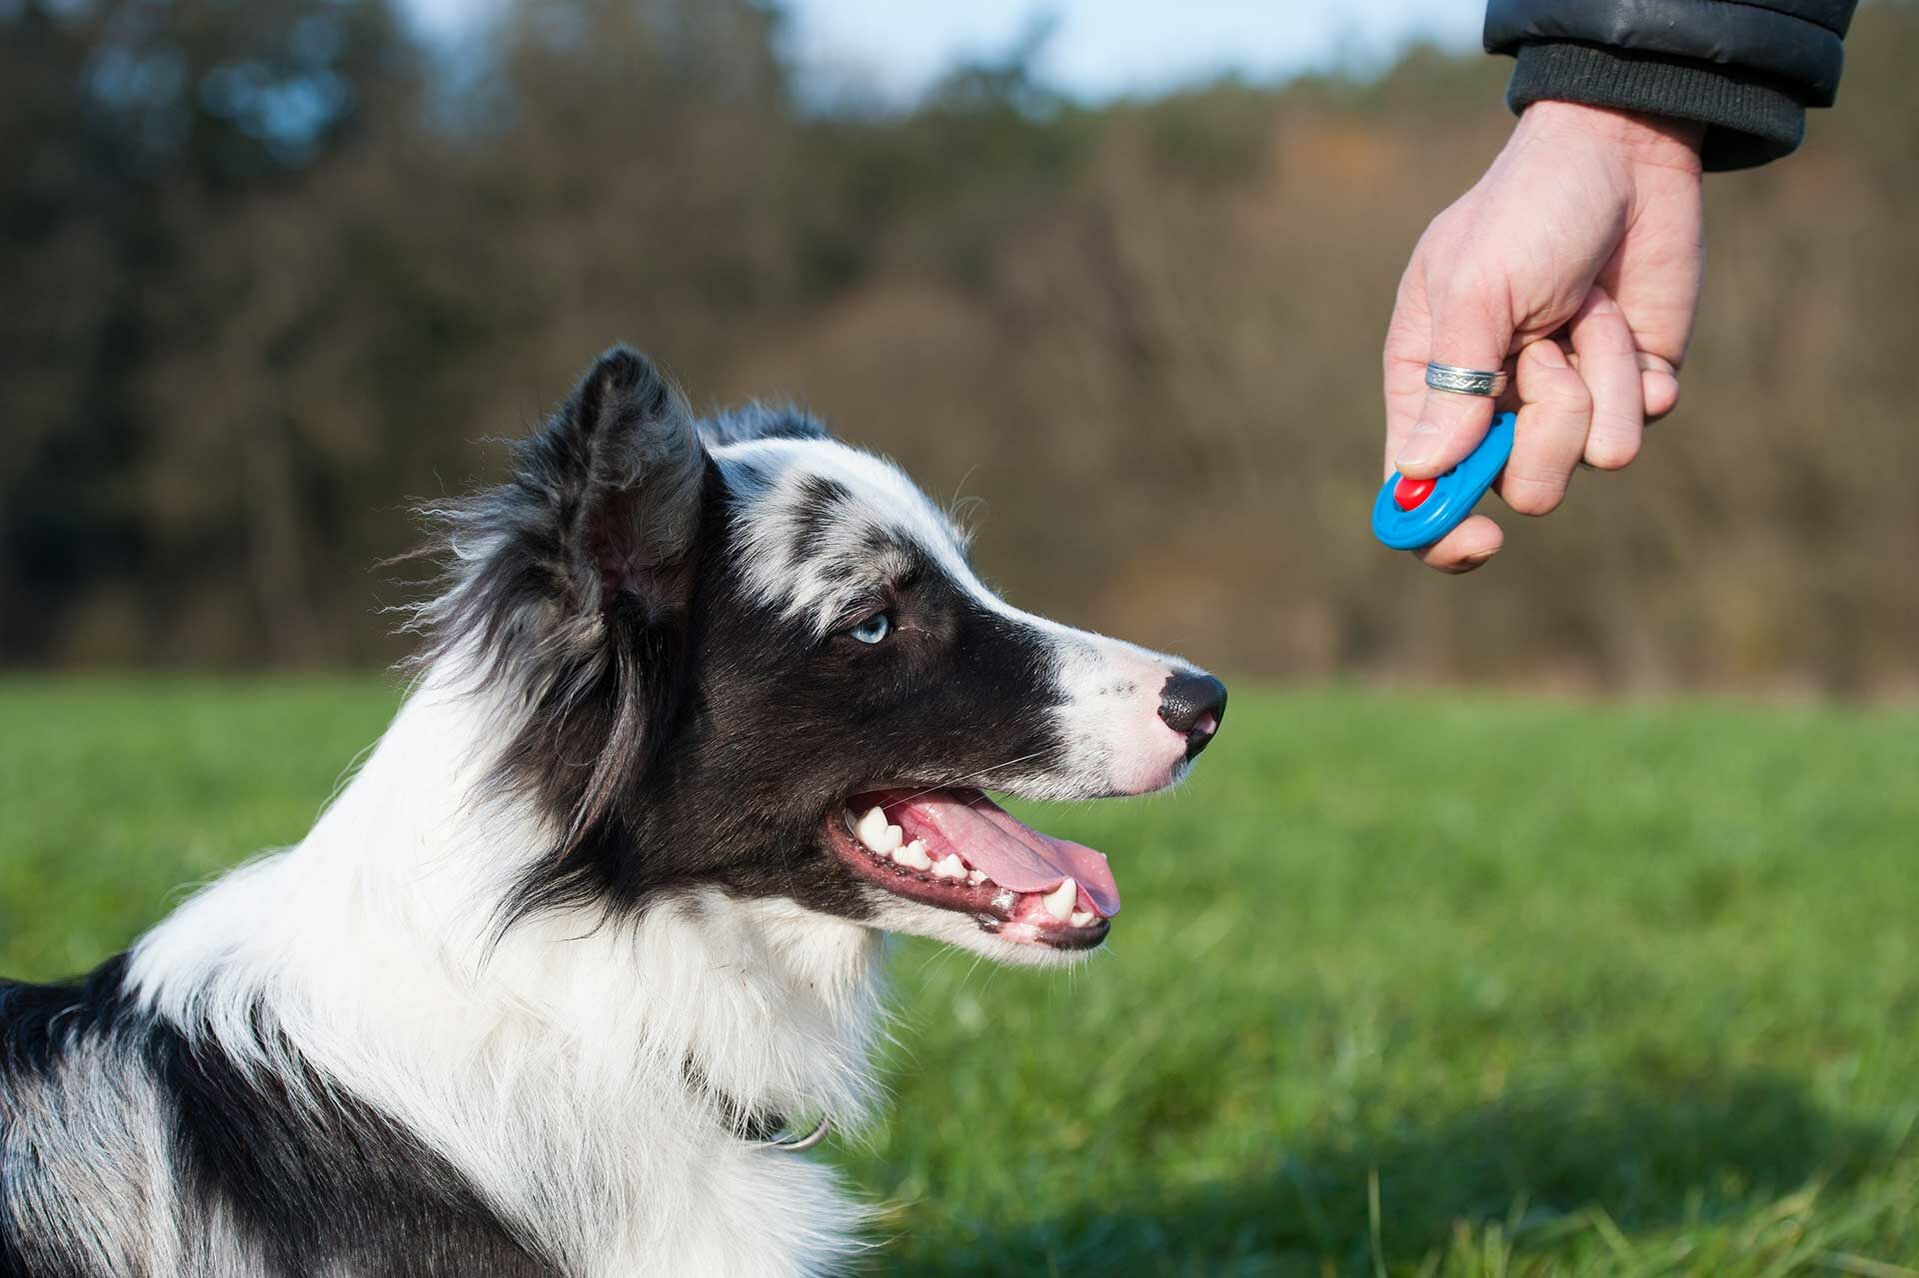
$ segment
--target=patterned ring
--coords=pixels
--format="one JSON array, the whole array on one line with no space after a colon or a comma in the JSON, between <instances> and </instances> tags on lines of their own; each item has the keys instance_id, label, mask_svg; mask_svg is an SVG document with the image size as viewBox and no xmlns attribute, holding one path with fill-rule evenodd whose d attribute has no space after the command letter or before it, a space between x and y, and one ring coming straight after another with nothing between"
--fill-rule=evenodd
<instances>
[{"instance_id":1,"label":"patterned ring","mask_svg":"<svg viewBox=\"0 0 1919 1278\"><path fill-rule=\"evenodd\" d=\"M1482 397L1495 398L1502 394L1509 383L1509 374L1503 370L1483 371L1433 362L1426 365L1425 381L1429 388L1447 392Z\"/></svg>"}]
</instances>

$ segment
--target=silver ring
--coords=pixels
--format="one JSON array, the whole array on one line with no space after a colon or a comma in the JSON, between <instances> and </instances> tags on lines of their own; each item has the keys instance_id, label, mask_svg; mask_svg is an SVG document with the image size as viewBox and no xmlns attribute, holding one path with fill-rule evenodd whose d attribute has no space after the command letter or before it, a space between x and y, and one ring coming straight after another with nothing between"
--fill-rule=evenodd
<instances>
[{"instance_id":1,"label":"silver ring","mask_svg":"<svg viewBox=\"0 0 1919 1278\"><path fill-rule=\"evenodd\" d=\"M1483 371L1433 362L1426 364L1425 383L1431 389L1466 395L1495 398L1504 392L1509 383L1509 374L1503 370Z\"/></svg>"}]
</instances>

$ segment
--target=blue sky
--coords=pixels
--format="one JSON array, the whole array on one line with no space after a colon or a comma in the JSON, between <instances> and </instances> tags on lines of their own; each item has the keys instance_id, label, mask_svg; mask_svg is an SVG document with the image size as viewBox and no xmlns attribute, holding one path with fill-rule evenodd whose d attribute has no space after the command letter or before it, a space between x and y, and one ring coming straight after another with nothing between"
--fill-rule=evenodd
<instances>
[{"instance_id":1,"label":"blue sky","mask_svg":"<svg viewBox=\"0 0 1919 1278\"><path fill-rule=\"evenodd\" d=\"M794 50L804 67L830 75L845 73L888 98L909 98L960 57L996 54L1012 46L1037 16L1051 13L1059 22L1039 64L1046 78L1066 90L1092 98L1151 92L1216 76L1229 68L1260 79L1335 65L1376 66L1419 37L1456 47L1476 46L1484 10L1481 0L1077 0L799 0L794 6Z\"/></svg>"},{"instance_id":2,"label":"blue sky","mask_svg":"<svg viewBox=\"0 0 1919 1278\"><path fill-rule=\"evenodd\" d=\"M816 84L849 84L887 100L907 102L957 59L1002 53L1041 15L1052 14L1059 22L1039 66L1046 79L1069 92L1095 99L1157 91L1235 70L1252 78L1268 79L1331 66L1375 68L1417 38L1456 48L1477 47L1484 0L792 0L792 53ZM488 0L408 0L429 28L454 29L489 6Z\"/></svg>"}]
</instances>

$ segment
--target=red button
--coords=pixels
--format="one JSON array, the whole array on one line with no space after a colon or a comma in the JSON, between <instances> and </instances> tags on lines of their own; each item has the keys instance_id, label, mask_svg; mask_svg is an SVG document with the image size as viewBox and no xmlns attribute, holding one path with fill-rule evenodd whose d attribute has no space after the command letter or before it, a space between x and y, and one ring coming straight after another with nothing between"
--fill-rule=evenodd
<instances>
[{"instance_id":1,"label":"red button","mask_svg":"<svg viewBox=\"0 0 1919 1278\"><path fill-rule=\"evenodd\" d=\"M1402 476L1394 487L1393 500L1400 509L1409 511L1420 505L1433 492L1436 481L1432 478L1414 479Z\"/></svg>"}]
</instances>

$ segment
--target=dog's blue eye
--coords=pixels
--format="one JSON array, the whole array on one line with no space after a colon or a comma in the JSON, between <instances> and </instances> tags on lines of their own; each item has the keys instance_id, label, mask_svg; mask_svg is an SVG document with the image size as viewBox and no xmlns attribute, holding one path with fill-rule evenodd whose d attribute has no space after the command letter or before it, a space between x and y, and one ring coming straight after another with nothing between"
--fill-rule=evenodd
<instances>
[{"instance_id":1,"label":"dog's blue eye","mask_svg":"<svg viewBox=\"0 0 1919 1278\"><path fill-rule=\"evenodd\" d=\"M871 645L881 643L893 630L893 622L888 612L880 612L872 615L854 627L847 633L860 642Z\"/></svg>"}]
</instances>

